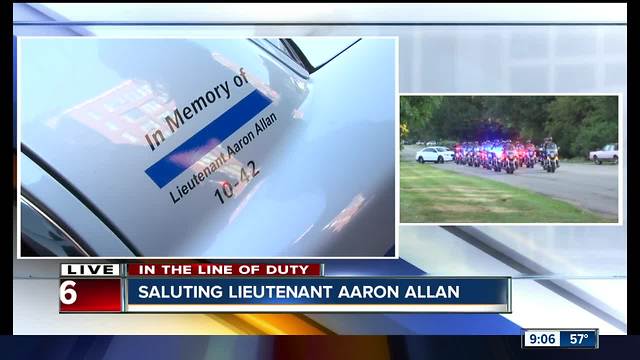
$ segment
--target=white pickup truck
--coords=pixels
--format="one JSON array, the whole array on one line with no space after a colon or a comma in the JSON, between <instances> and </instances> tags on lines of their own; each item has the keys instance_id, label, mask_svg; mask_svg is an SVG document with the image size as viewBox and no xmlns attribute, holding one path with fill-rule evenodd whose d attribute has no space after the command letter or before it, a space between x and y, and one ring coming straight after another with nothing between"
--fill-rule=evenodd
<instances>
[{"instance_id":1,"label":"white pickup truck","mask_svg":"<svg viewBox=\"0 0 640 360\"><path fill-rule=\"evenodd\" d=\"M602 149L589 152L589 158L594 161L594 163L598 164L602 164L603 161L612 161L617 164L618 160L618 145L619 144L615 143L605 145Z\"/></svg>"}]
</instances>

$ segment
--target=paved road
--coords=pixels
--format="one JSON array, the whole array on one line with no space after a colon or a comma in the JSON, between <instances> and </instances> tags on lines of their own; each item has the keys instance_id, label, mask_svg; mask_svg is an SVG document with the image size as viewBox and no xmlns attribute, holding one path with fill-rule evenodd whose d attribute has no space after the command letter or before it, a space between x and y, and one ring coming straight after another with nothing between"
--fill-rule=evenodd
<instances>
[{"instance_id":1,"label":"paved road","mask_svg":"<svg viewBox=\"0 0 640 360\"><path fill-rule=\"evenodd\" d=\"M554 173L546 173L538 163L533 169L520 168L512 175L508 174L503 171L499 173L481 168L477 168L459 165L452 163L434 165L441 168L458 172L463 174L477 176L506 183L515 186L527 189L569 202L579 207L593 211L607 217L616 219L618 215L618 166L609 164L597 165L589 163L582 164L566 163L561 162L561 167ZM406 148L402 153L402 159L411 160L411 153L415 154L415 149Z\"/></svg>"}]
</instances>

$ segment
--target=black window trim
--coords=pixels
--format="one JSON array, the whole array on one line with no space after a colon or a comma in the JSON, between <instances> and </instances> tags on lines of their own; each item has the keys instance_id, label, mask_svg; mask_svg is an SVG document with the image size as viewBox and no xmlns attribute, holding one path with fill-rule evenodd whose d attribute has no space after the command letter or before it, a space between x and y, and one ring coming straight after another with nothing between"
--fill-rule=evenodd
<instances>
[{"instance_id":1,"label":"black window trim","mask_svg":"<svg viewBox=\"0 0 640 360\"><path fill-rule=\"evenodd\" d=\"M317 66L313 66L298 46L291 38L286 38L281 40L290 53L291 52L294 57L294 60L297 62L307 70L309 74L311 74L317 71L336 58L349 49L357 43L363 39L359 38L323 63Z\"/></svg>"}]
</instances>

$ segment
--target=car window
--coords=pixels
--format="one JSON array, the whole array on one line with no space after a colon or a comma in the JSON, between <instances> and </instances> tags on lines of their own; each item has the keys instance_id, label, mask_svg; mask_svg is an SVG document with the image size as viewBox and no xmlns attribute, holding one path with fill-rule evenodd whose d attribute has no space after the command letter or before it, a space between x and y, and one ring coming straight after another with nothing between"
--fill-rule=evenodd
<instances>
[{"instance_id":1,"label":"car window","mask_svg":"<svg viewBox=\"0 0 640 360\"><path fill-rule=\"evenodd\" d=\"M21 199L21 238L22 242L21 255L26 257L37 256L87 256L88 254L77 245L70 236L33 204L29 202L25 199Z\"/></svg>"}]
</instances>

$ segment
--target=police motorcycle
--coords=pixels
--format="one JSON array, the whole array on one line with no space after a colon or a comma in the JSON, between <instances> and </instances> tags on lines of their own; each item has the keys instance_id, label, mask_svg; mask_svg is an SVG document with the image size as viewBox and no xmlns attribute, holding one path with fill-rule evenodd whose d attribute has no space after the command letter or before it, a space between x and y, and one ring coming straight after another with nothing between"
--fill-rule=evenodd
<instances>
[{"instance_id":1,"label":"police motorcycle","mask_svg":"<svg viewBox=\"0 0 640 360\"><path fill-rule=\"evenodd\" d=\"M491 168L496 172L501 172L503 165L503 144L499 142L496 142L492 148L491 153L492 153L492 157L491 161L492 165Z\"/></svg>"},{"instance_id":2,"label":"police motorcycle","mask_svg":"<svg viewBox=\"0 0 640 360\"><path fill-rule=\"evenodd\" d=\"M462 146L461 151L460 165L466 165L468 150L468 143L466 142L464 142Z\"/></svg>"},{"instance_id":3,"label":"police motorcycle","mask_svg":"<svg viewBox=\"0 0 640 360\"><path fill-rule=\"evenodd\" d=\"M470 144L466 155L466 165L470 166L468 167L473 167L474 165L475 158L475 154L474 152L475 148L473 144Z\"/></svg>"},{"instance_id":4,"label":"police motorcycle","mask_svg":"<svg viewBox=\"0 0 640 360\"><path fill-rule=\"evenodd\" d=\"M528 168L533 168L536 162L537 158L537 151L535 147L531 142L529 139L525 148L524 153L524 164Z\"/></svg>"},{"instance_id":5,"label":"police motorcycle","mask_svg":"<svg viewBox=\"0 0 640 360\"><path fill-rule=\"evenodd\" d=\"M515 170L517 169L519 160L518 155L517 147L510 143L505 144L505 150L504 165L505 171L509 174L514 174Z\"/></svg>"},{"instance_id":6,"label":"police motorcycle","mask_svg":"<svg viewBox=\"0 0 640 360\"><path fill-rule=\"evenodd\" d=\"M482 160L481 155L481 147L479 143L477 142L476 141L473 152L473 166L476 167L480 167L481 161Z\"/></svg>"},{"instance_id":7,"label":"police motorcycle","mask_svg":"<svg viewBox=\"0 0 640 360\"><path fill-rule=\"evenodd\" d=\"M516 167L523 167L525 164L525 155L526 149L525 151L525 146L519 142L516 142L515 148L517 153L517 158Z\"/></svg>"},{"instance_id":8,"label":"police motorcycle","mask_svg":"<svg viewBox=\"0 0 640 360\"><path fill-rule=\"evenodd\" d=\"M455 155L454 156L455 161L454 162L459 165L462 163L463 156L462 155L462 144L459 143L455 145L454 152Z\"/></svg>"},{"instance_id":9,"label":"police motorcycle","mask_svg":"<svg viewBox=\"0 0 640 360\"><path fill-rule=\"evenodd\" d=\"M555 143L551 142L545 145L545 150L543 164L543 169L550 173L554 173L557 168L559 168L559 155L558 153L559 149Z\"/></svg>"},{"instance_id":10,"label":"police motorcycle","mask_svg":"<svg viewBox=\"0 0 640 360\"><path fill-rule=\"evenodd\" d=\"M482 146L481 149L481 166L485 169L490 169L489 156L491 148L491 143L487 141L485 141Z\"/></svg>"},{"instance_id":11,"label":"police motorcycle","mask_svg":"<svg viewBox=\"0 0 640 360\"><path fill-rule=\"evenodd\" d=\"M492 145L488 148L487 152L486 169L489 170L493 170L494 168L495 154L493 150L493 145Z\"/></svg>"},{"instance_id":12,"label":"police motorcycle","mask_svg":"<svg viewBox=\"0 0 640 360\"><path fill-rule=\"evenodd\" d=\"M546 145L542 144L541 145L537 147L537 160L540 165L544 168L545 154L545 149L544 151L545 146Z\"/></svg>"}]
</instances>

